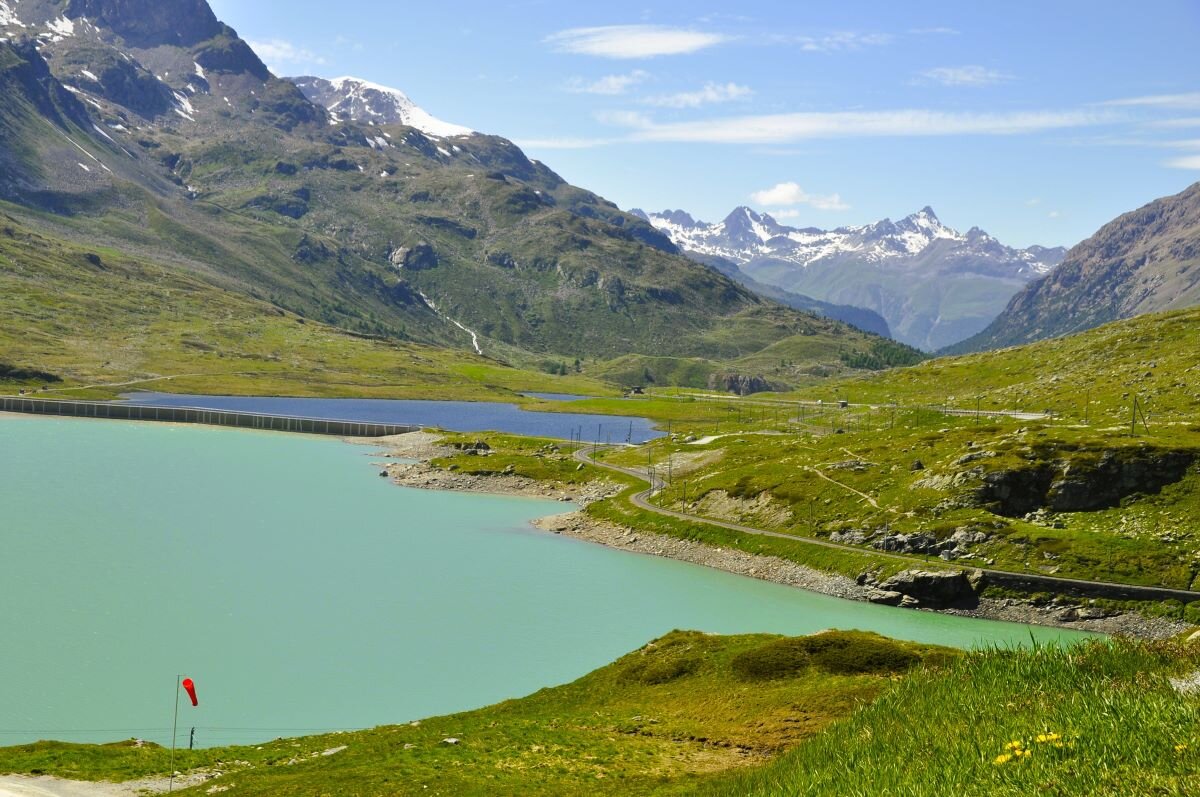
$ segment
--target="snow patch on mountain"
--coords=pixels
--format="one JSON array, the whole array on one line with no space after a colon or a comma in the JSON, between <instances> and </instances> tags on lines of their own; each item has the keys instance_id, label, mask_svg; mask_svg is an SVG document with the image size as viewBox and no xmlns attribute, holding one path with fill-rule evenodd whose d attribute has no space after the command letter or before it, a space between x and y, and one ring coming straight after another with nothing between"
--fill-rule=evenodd
<instances>
[{"instance_id":1,"label":"snow patch on mountain","mask_svg":"<svg viewBox=\"0 0 1200 797\"><path fill-rule=\"evenodd\" d=\"M61 37L69 37L75 35L75 24L73 20L69 19L65 16L60 17L47 23L47 27L55 34Z\"/></svg>"},{"instance_id":2,"label":"snow patch on mountain","mask_svg":"<svg viewBox=\"0 0 1200 797\"><path fill-rule=\"evenodd\" d=\"M7 26L26 27L25 23L18 18L13 7L17 1L15 0L11 3L0 0L0 26Z\"/></svg>"},{"instance_id":3,"label":"snow patch on mountain","mask_svg":"<svg viewBox=\"0 0 1200 797\"><path fill-rule=\"evenodd\" d=\"M312 101L326 108L334 121L354 121L372 124L402 124L415 128L428 135L438 137L469 135L475 132L469 128L438 119L417 105L403 91L353 77L342 77L329 80L309 76L289 78Z\"/></svg>"}]
</instances>

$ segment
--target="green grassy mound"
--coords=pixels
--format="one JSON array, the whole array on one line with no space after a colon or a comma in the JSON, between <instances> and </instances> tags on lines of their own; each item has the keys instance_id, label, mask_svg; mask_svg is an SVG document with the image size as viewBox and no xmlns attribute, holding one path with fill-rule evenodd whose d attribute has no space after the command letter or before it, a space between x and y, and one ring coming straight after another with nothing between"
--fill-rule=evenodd
<instances>
[{"instance_id":1,"label":"green grassy mound","mask_svg":"<svg viewBox=\"0 0 1200 797\"><path fill-rule=\"evenodd\" d=\"M968 655L944 671L918 670L876 701L760 769L732 776L699 792L710 797L857 796L924 797L928 795L1053 795L1060 797L1187 795L1200 792L1200 698L1181 694L1169 679L1196 671L1200 650L1196 645L1094 642L1070 649L996 650Z\"/></svg>"}]
</instances>

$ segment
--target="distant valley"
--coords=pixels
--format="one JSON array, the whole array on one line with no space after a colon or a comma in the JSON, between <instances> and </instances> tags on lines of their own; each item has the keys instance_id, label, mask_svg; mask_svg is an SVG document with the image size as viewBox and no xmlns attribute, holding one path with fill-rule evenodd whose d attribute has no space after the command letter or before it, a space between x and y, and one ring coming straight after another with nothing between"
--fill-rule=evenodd
<instances>
[{"instance_id":1,"label":"distant valley","mask_svg":"<svg viewBox=\"0 0 1200 797\"><path fill-rule=\"evenodd\" d=\"M637 209L630 211L651 223L691 257L726 271L738 270L750 280L827 303L866 309L884 318L894 339L931 352L960 341L984 329L1021 287L1048 273L1064 258L1065 248L1009 248L976 226L964 234L945 226L929 206L896 222L886 219L873 224L829 230L790 227L746 207L739 207L718 223L703 223L682 210L647 213Z\"/></svg>"}]
</instances>

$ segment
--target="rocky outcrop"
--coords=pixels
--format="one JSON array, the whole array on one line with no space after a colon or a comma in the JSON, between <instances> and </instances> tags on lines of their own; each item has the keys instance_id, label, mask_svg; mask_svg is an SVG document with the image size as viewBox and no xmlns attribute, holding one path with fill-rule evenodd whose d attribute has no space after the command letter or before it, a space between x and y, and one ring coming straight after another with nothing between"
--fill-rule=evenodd
<instances>
[{"instance_id":1,"label":"rocky outcrop","mask_svg":"<svg viewBox=\"0 0 1200 797\"><path fill-rule=\"evenodd\" d=\"M1184 450L1106 450L1095 456L1082 456L1067 460L1038 463L1023 468L998 470L981 474L981 483L964 497L967 504L985 508L1007 517L1022 517L1043 509L1055 512L1089 511L1118 506L1124 498L1138 494L1155 494L1164 487L1182 479L1196 459L1195 452Z\"/></svg>"},{"instance_id":2,"label":"rocky outcrop","mask_svg":"<svg viewBox=\"0 0 1200 797\"><path fill-rule=\"evenodd\" d=\"M972 607L978 602L975 586L965 571L942 571L904 570L876 585L876 593L871 593L876 602L889 602L892 597L886 593L894 593L902 596L896 604L919 606L929 608Z\"/></svg>"},{"instance_id":3,"label":"rocky outcrop","mask_svg":"<svg viewBox=\"0 0 1200 797\"><path fill-rule=\"evenodd\" d=\"M829 541L842 544L859 545L869 544L875 549L888 552L915 555L937 556L948 561L981 558L972 548L991 539L991 534L978 529L964 526L955 530L951 536L940 539L929 532L917 532L906 534L881 531L870 533L859 530L835 532L830 535Z\"/></svg>"},{"instance_id":4,"label":"rocky outcrop","mask_svg":"<svg viewBox=\"0 0 1200 797\"><path fill-rule=\"evenodd\" d=\"M709 390L718 390L743 396L760 392L767 392L773 389L772 385L762 377L738 374L710 374L707 385Z\"/></svg>"},{"instance_id":5,"label":"rocky outcrop","mask_svg":"<svg viewBox=\"0 0 1200 797\"><path fill-rule=\"evenodd\" d=\"M1111 451L1104 453L1093 466L1066 468L1050 486L1046 503L1050 510L1062 512L1082 511L1117 506L1123 498L1137 493L1152 494L1182 479L1195 460L1196 455L1189 451L1175 451L1153 452L1127 457Z\"/></svg>"},{"instance_id":6,"label":"rocky outcrop","mask_svg":"<svg viewBox=\"0 0 1200 797\"><path fill-rule=\"evenodd\" d=\"M421 242L411 247L400 247L392 251L389 257L391 264L397 268L417 271L436 268L439 262L436 252L429 243Z\"/></svg>"}]
</instances>

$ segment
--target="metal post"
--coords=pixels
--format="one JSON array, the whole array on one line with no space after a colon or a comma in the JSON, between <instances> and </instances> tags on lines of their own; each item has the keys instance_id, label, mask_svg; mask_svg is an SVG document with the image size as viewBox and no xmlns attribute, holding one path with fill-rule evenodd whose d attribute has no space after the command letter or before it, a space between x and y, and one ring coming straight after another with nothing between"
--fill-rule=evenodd
<instances>
[{"instance_id":1,"label":"metal post","mask_svg":"<svg viewBox=\"0 0 1200 797\"><path fill-rule=\"evenodd\" d=\"M175 754L179 699L180 682L182 677L182 674L177 674L175 681L175 699L174 716L171 745L169 787L168 791L173 793L173 782L175 771Z\"/></svg>"}]
</instances>

